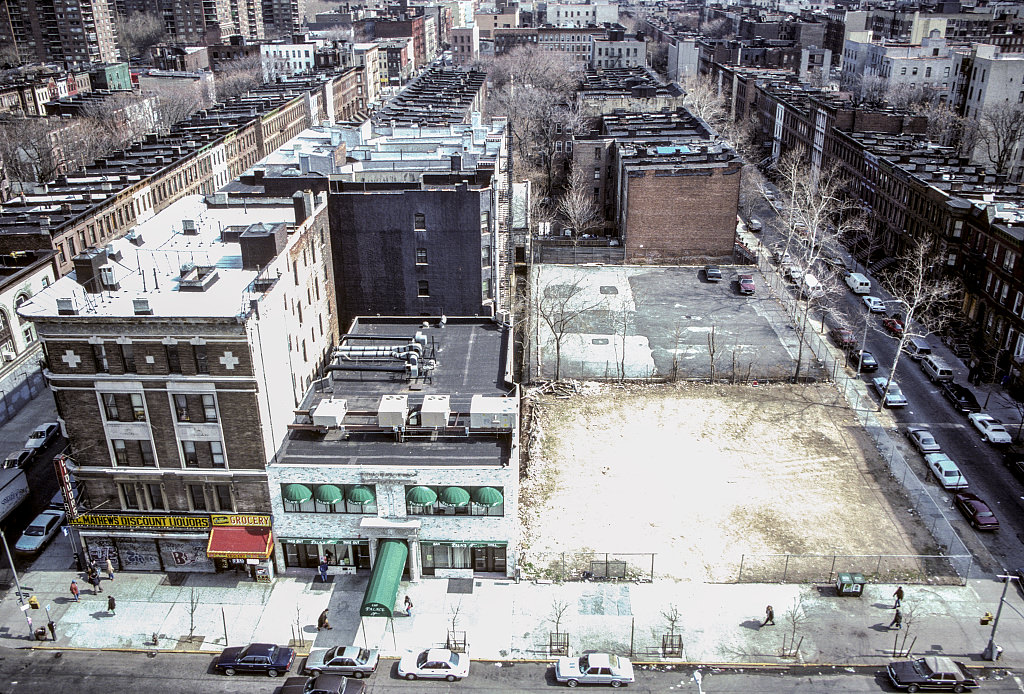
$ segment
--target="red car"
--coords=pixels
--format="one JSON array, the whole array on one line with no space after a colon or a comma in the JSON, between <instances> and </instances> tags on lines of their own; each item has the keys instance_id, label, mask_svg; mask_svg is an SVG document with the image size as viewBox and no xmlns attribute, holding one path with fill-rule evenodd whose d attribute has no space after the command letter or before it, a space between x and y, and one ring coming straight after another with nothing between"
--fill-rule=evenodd
<instances>
[{"instance_id":1,"label":"red car","mask_svg":"<svg viewBox=\"0 0 1024 694\"><path fill-rule=\"evenodd\" d=\"M994 531L999 529L999 522L992 511L985 502L975 495L965 490L954 494L954 504L976 530L989 530Z\"/></svg>"},{"instance_id":2,"label":"red car","mask_svg":"<svg viewBox=\"0 0 1024 694\"><path fill-rule=\"evenodd\" d=\"M856 337L852 330L841 328L837 328L830 331L830 335L837 346L846 349L855 345L856 341Z\"/></svg>"},{"instance_id":3,"label":"red car","mask_svg":"<svg viewBox=\"0 0 1024 694\"><path fill-rule=\"evenodd\" d=\"M903 334L904 330L904 326L901 321L895 318L887 318L882 321L883 327L895 336L899 336Z\"/></svg>"},{"instance_id":4,"label":"red car","mask_svg":"<svg viewBox=\"0 0 1024 694\"><path fill-rule=\"evenodd\" d=\"M755 293L755 286L753 276L749 274L741 274L738 278L738 283L739 293L747 295Z\"/></svg>"}]
</instances>

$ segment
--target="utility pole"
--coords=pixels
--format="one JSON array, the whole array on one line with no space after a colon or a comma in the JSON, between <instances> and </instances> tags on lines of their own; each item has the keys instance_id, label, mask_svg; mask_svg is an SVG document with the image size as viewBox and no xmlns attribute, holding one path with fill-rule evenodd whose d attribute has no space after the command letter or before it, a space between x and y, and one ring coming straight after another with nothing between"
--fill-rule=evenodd
<instances>
[{"instance_id":1,"label":"utility pole","mask_svg":"<svg viewBox=\"0 0 1024 694\"><path fill-rule=\"evenodd\" d=\"M1019 580L1018 577L1010 575L999 575L998 577L1004 579L1004 585L995 617L993 621L989 642L982 654L982 658L987 660L994 661L998 658L1003 649L995 644L995 636L1008 588L1012 580Z\"/></svg>"},{"instance_id":2,"label":"utility pole","mask_svg":"<svg viewBox=\"0 0 1024 694\"><path fill-rule=\"evenodd\" d=\"M12 573L16 588L16 593L20 608L26 619L30 639L33 634L32 622L27 611L27 605L25 604L15 565L4 533L0 530L0 541L2 541L5 553L10 564Z\"/></svg>"}]
</instances>

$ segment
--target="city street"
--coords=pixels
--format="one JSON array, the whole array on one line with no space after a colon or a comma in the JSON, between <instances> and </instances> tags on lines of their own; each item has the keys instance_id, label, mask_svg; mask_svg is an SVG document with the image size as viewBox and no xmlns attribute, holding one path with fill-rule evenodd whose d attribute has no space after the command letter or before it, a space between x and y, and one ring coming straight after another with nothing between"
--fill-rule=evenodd
<instances>
[{"instance_id":1,"label":"city street","mask_svg":"<svg viewBox=\"0 0 1024 694\"><path fill-rule=\"evenodd\" d=\"M0 678L12 687L4 692L26 694L74 691L78 694L109 694L115 692L158 690L165 694L274 693L284 681L255 676L226 677L214 674L209 670L212 659L208 656L164 654L151 658L144 654L65 652L59 657L52 651L0 651ZM707 693L750 693L769 692L776 694L823 692L850 693L895 691L880 668L797 668L767 671L701 668L702 688ZM390 692L459 692L463 693L560 691L564 688L554 681L552 665L542 663L515 664L475 663L470 677L457 683L398 680L394 675L395 661L383 661L379 671L365 681L367 694ZM693 677L694 667L681 667L663 672L644 668L638 672L637 681L627 689L632 692L699 692ZM1022 692L1024 688L1019 677L996 670L997 677L988 678L982 687L985 692Z\"/></svg>"}]
</instances>

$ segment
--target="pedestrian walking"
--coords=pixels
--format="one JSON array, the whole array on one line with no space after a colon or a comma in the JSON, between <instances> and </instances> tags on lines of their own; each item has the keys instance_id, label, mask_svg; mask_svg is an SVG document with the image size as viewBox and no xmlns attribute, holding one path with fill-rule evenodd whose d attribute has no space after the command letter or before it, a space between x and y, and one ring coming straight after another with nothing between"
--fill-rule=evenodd
<instances>
[{"instance_id":1,"label":"pedestrian walking","mask_svg":"<svg viewBox=\"0 0 1024 694\"><path fill-rule=\"evenodd\" d=\"M404 604L406 616L411 616L413 607L413 603L407 594L404 599Z\"/></svg>"},{"instance_id":2,"label":"pedestrian walking","mask_svg":"<svg viewBox=\"0 0 1024 694\"><path fill-rule=\"evenodd\" d=\"M52 640L56 641L55 624L52 620L48 620L47 627L51 636Z\"/></svg>"},{"instance_id":3,"label":"pedestrian walking","mask_svg":"<svg viewBox=\"0 0 1024 694\"><path fill-rule=\"evenodd\" d=\"M108 557L106 560L106 567L105 565L107 575L109 580L114 580L114 568L111 559Z\"/></svg>"},{"instance_id":4,"label":"pedestrian walking","mask_svg":"<svg viewBox=\"0 0 1024 694\"><path fill-rule=\"evenodd\" d=\"M110 614L115 614L116 605L116 601L114 595L108 596L107 605L108 605L107 609Z\"/></svg>"},{"instance_id":5,"label":"pedestrian walking","mask_svg":"<svg viewBox=\"0 0 1024 694\"><path fill-rule=\"evenodd\" d=\"M901 629L902 621L902 613L900 609L896 609L894 617L889 626L889 628L895 627L897 629Z\"/></svg>"},{"instance_id":6,"label":"pedestrian walking","mask_svg":"<svg viewBox=\"0 0 1024 694\"><path fill-rule=\"evenodd\" d=\"M895 599L894 608L898 608L901 606L901 602L904 597L904 591L901 585L896 590L893 595Z\"/></svg>"},{"instance_id":7,"label":"pedestrian walking","mask_svg":"<svg viewBox=\"0 0 1024 694\"><path fill-rule=\"evenodd\" d=\"M99 574L94 572L89 576L89 581L92 585L94 589L94 594L102 593L103 590L100 584L101 580Z\"/></svg>"},{"instance_id":8,"label":"pedestrian walking","mask_svg":"<svg viewBox=\"0 0 1024 694\"><path fill-rule=\"evenodd\" d=\"M773 606L769 605L766 608L766 617L762 625L763 626L771 625L775 625L774 618L774 613Z\"/></svg>"},{"instance_id":9,"label":"pedestrian walking","mask_svg":"<svg viewBox=\"0 0 1024 694\"><path fill-rule=\"evenodd\" d=\"M330 624L328 618L328 609L325 609L320 615L318 619L317 626L317 630L319 631L323 629L331 630L333 628Z\"/></svg>"},{"instance_id":10,"label":"pedestrian walking","mask_svg":"<svg viewBox=\"0 0 1024 694\"><path fill-rule=\"evenodd\" d=\"M80 590L76 580L72 580L70 586L70 592L76 602L79 601L79 596Z\"/></svg>"},{"instance_id":11,"label":"pedestrian walking","mask_svg":"<svg viewBox=\"0 0 1024 694\"><path fill-rule=\"evenodd\" d=\"M319 565L319 571L320 577L322 582L326 582L328 573L329 565L328 561L326 557L324 557Z\"/></svg>"}]
</instances>

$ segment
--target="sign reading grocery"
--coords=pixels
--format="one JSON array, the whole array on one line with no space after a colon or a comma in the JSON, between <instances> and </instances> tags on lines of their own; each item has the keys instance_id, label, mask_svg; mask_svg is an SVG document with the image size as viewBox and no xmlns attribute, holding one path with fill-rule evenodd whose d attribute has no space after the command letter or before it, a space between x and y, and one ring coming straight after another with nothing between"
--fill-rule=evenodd
<instances>
[{"instance_id":1,"label":"sign reading grocery","mask_svg":"<svg viewBox=\"0 0 1024 694\"><path fill-rule=\"evenodd\" d=\"M135 529L180 530L204 530L214 527L271 527L271 517L267 515L237 514L214 514L207 516L181 516L138 514L86 513L69 520L69 524L77 526L92 527Z\"/></svg>"}]
</instances>

